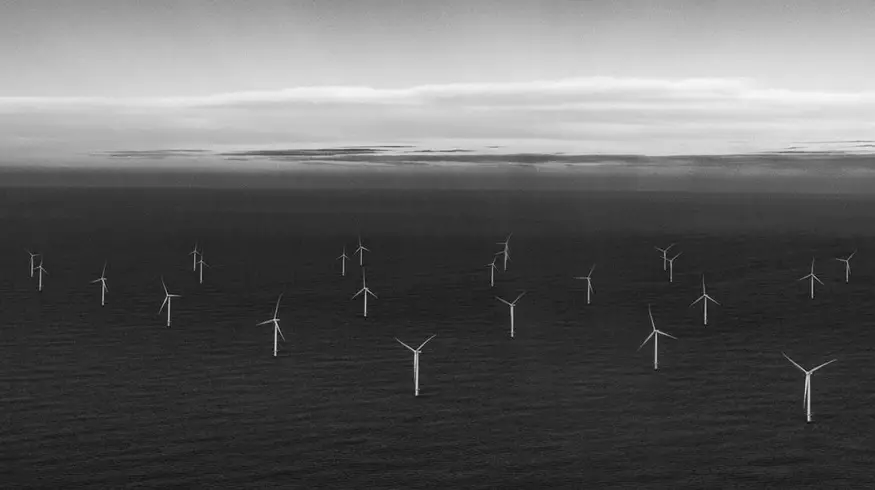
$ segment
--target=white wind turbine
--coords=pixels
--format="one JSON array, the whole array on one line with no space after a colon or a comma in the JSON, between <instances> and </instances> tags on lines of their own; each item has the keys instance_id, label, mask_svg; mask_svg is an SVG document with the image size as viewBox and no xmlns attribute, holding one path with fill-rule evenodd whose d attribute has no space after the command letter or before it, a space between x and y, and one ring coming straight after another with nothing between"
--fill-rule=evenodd
<instances>
[{"instance_id":1,"label":"white wind turbine","mask_svg":"<svg viewBox=\"0 0 875 490\"><path fill-rule=\"evenodd\" d=\"M25 249L25 251L29 254L30 258L30 266L29 270L31 279L34 275L34 258L40 256L40 254L36 254L29 251L29 250Z\"/></svg>"},{"instance_id":2,"label":"white wind turbine","mask_svg":"<svg viewBox=\"0 0 875 490\"><path fill-rule=\"evenodd\" d=\"M105 260L101 275L98 279L91 281L91 283L96 283L101 282L101 306L105 306L105 294L108 290L106 283L105 271L107 264Z\"/></svg>"},{"instance_id":3,"label":"white wind turbine","mask_svg":"<svg viewBox=\"0 0 875 490\"><path fill-rule=\"evenodd\" d=\"M361 237L359 235L358 240L358 247L355 251L353 255L358 254L360 259L360 266L364 267L363 266L363 255L365 251L370 252L371 250L367 248L362 245Z\"/></svg>"},{"instance_id":4,"label":"white wind turbine","mask_svg":"<svg viewBox=\"0 0 875 490\"><path fill-rule=\"evenodd\" d=\"M593 264L587 276L582 276L574 277L574 279L581 280L586 280L587 284L587 304L591 304L591 295L594 291L591 282L591 276L595 268L595 264Z\"/></svg>"},{"instance_id":5,"label":"white wind turbine","mask_svg":"<svg viewBox=\"0 0 875 490\"><path fill-rule=\"evenodd\" d=\"M436 336L436 334L430 337L425 341L417 348L415 349L411 347L405 343L396 338L394 339L414 353L414 357L413 364L414 376L415 396L419 396L419 361L421 350L426 344Z\"/></svg>"},{"instance_id":6,"label":"white wind turbine","mask_svg":"<svg viewBox=\"0 0 875 490\"><path fill-rule=\"evenodd\" d=\"M346 261L350 259L349 258L346 253L345 250L345 246L344 244L342 255L336 258L338 259L335 260L341 260L342 262L342 276L346 277L345 276L346 266L345 268Z\"/></svg>"},{"instance_id":7,"label":"white wind turbine","mask_svg":"<svg viewBox=\"0 0 875 490\"><path fill-rule=\"evenodd\" d=\"M39 278L38 283L38 291L42 291L43 274L49 275L48 274L47 270L44 269L43 264L43 259L41 256L40 259L41 259L39 264L36 268L37 271L39 271L38 278Z\"/></svg>"},{"instance_id":8,"label":"white wind turbine","mask_svg":"<svg viewBox=\"0 0 875 490\"><path fill-rule=\"evenodd\" d=\"M364 302L363 316L366 318L367 316L367 295L369 294L376 299L378 299L376 295L366 286L366 282L365 269L362 269L363 287L350 299L355 299L359 294L363 294Z\"/></svg>"},{"instance_id":9,"label":"white wind turbine","mask_svg":"<svg viewBox=\"0 0 875 490\"><path fill-rule=\"evenodd\" d=\"M648 303L648 311L653 331L651 333L639 347L639 351L652 337L654 341L654 370L657 371L658 369L658 339L659 335L663 335L673 339L677 340L677 338L660 330L655 327L655 323L652 314L651 307Z\"/></svg>"},{"instance_id":10,"label":"white wind turbine","mask_svg":"<svg viewBox=\"0 0 875 490\"><path fill-rule=\"evenodd\" d=\"M161 279L162 285L165 292L165 298L158 313L160 314L163 310L165 305L167 306L167 327L170 327L171 323L171 304L172 298L182 296L175 294L170 294L167 288L162 275Z\"/></svg>"},{"instance_id":11,"label":"white wind turbine","mask_svg":"<svg viewBox=\"0 0 875 490\"><path fill-rule=\"evenodd\" d=\"M663 270L665 271L667 270L668 260L667 253L675 244L674 242L667 247L666 248L654 247L656 250L662 253L663 265Z\"/></svg>"},{"instance_id":12,"label":"white wind turbine","mask_svg":"<svg viewBox=\"0 0 875 490\"><path fill-rule=\"evenodd\" d=\"M807 275L799 279L799 281L805 280L810 278L810 298L814 300L815 289L814 282L816 281L822 285L823 285L822 281L815 275L814 270L814 263L816 259L812 258L811 267L811 272Z\"/></svg>"},{"instance_id":13,"label":"white wind turbine","mask_svg":"<svg viewBox=\"0 0 875 490\"><path fill-rule=\"evenodd\" d=\"M511 338L514 338L514 310L516 305L520 298L526 294L526 291L521 292L513 302L509 302L497 296L496 295L496 299L497 299L510 307L510 334Z\"/></svg>"},{"instance_id":14,"label":"white wind turbine","mask_svg":"<svg viewBox=\"0 0 875 490\"><path fill-rule=\"evenodd\" d=\"M280 294L277 301L274 314L272 318L263 322L258 323L257 326L264 325L272 323L274 326L274 347L273 354L275 358L277 354L278 336L282 338L284 341L286 340L283 335L279 325L280 320L277 315L278 315L278 308L283 294Z\"/></svg>"},{"instance_id":15,"label":"white wind turbine","mask_svg":"<svg viewBox=\"0 0 875 490\"><path fill-rule=\"evenodd\" d=\"M496 258L493 258L492 262L485 266L490 268L490 286L494 288L494 274L497 269L497 267L495 263Z\"/></svg>"},{"instance_id":16,"label":"white wind turbine","mask_svg":"<svg viewBox=\"0 0 875 490\"><path fill-rule=\"evenodd\" d=\"M509 247L509 241L513 233L511 232L507 237L505 241L495 242L498 244L503 245L503 250L495 255L503 255L503 268L505 272L507 269L507 263L510 258Z\"/></svg>"},{"instance_id":17,"label":"white wind turbine","mask_svg":"<svg viewBox=\"0 0 875 490\"><path fill-rule=\"evenodd\" d=\"M704 325L707 325L707 320L708 318L707 314L708 310L707 308L708 300L719 306L720 304L715 300L707 294L705 285L704 274L702 276L702 295L697 299L691 303L690 307L691 307L700 301L703 301L704 311Z\"/></svg>"},{"instance_id":18,"label":"white wind turbine","mask_svg":"<svg viewBox=\"0 0 875 490\"><path fill-rule=\"evenodd\" d=\"M678 258L682 253L683 252L679 252L678 254L673 257L669 259L668 259L670 283L673 283L673 266L674 260Z\"/></svg>"},{"instance_id":19,"label":"white wind turbine","mask_svg":"<svg viewBox=\"0 0 875 490\"><path fill-rule=\"evenodd\" d=\"M197 262L198 256L200 252L198 250L198 244L196 243L193 249L188 255L192 255L193 262L193 266L192 271L196 271L197 269Z\"/></svg>"},{"instance_id":20,"label":"white wind turbine","mask_svg":"<svg viewBox=\"0 0 875 490\"><path fill-rule=\"evenodd\" d=\"M209 267L209 263L208 265L203 259L203 254L201 253L197 263L199 266L199 284L203 284L203 267L205 266Z\"/></svg>"},{"instance_id":21,"label":"white wind turbine","mask_svg":"<svg viewBox=\"0 0 875 490\"><path fill-rule=\"evenodd\" d=\"M782 352L785 358L786 358L801 371L805 374L805 383L803 404L806 409L806 415L807 423L812 423L811 400L811 375L816 371L827 365L837 361L837 358L822 364L810 370L806 370Z\"/></svg>"},{"instance_id":22,"label":"white wind turbine","mask_svg":"<svg viewBox=\"0 0 875 490\"><path fill-rule=\"evenodd\" d=\"M851 258L856 254L857 250L854 251L854 252L850 254L847 258L837 258L835 259L839 261L845 263L845 269L846 283L849 283L850 265L849 263Z\"/></svg>"}]
</instances>

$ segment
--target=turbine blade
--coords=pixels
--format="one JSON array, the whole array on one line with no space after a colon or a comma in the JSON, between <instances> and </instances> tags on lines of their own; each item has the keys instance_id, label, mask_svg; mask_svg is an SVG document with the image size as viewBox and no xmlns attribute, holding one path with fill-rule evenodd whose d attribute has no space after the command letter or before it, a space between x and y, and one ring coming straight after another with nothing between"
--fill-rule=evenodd
<instances>
[{"instance_id":1,"label":"turbine blade","mask_svg":"<svg viewBox=\"0 0 875 490\"><path fill-rule=\"evenodd\" d=\"M814 281L815 280L822 285L824 285L824 284L815 274L813 277Z\"/></svg>"},{"instance_id":2,"label":"turbine blade","mask_svg":"<svg viewBox=\"0 0 875 490\"><path fill-rule=\"evenodd\" d=\"M165 295L165 299L160 308L158 314L160 314L163 310L164 306L166 305L168 301L168 297L166 296Z\"/></svg>"},{"instance_id":3,"label":"turbine blade","mask_svg":"<svg viewBox=\"0 0 875 490\"><path fill-rule=\"evenodd\" d=\"M274 322L273 321L273 319L265 321L256 324L256 326L259 326Z\"/></svg>"},{"instance_id":4,"label":"turbine blade","mask_svg":"<svg viewBox=\"0 0 875 490\"><path fill-rule=\"evenodd\" d=\"M834 362L838 360L836 359L832 359L834 360L829 361L818 366L814 368L810 371L812 373L820 369L825 366Z\"/></svg>"},{"instance_id":5,"label":"turbine blade","mask_svg":"<svg viewBox=\"0 0 875 490\"><path fill-rule=\"evenodd\" d=\"M366 293L369 294L376 299L379 299L376 294L371 291L372 290L366 289Z\"/></svg>"},{"instance_id":6,"label":"turbine blade","mask_svg":"<svg viewBox=\"0 0 875 490\"><path fill-rule=\"evenodd\" d=\"M355 295L350 299L354 299L363 292L366 290L364 288L355 293Z\"/></svg>"},{"instance_id":7,"label":"turbine blade","mask_svg":"<svg viewBox=\"0 0 875 490\"><path fill-rule=\"evenodd\" d=\"M417 351L402 341L398 340L400 339L395 338L396 342L397 341L410 350L414 352L416 352Z\"/></svg>"},{"instance_id":8,"label":"turbine blade","mask_svg":"<svg viewBox=\"0 0 875 490\"><path fill-rule=\"evenodd\" d=\"M523 291L523 292L519 294L513 302L513 304L516 304L522 296L523 297L527 292L528 291Z\"/></svg>"},{"instance_id":9,"label":"turbine blade","mask_svg":"<svg viewBox=\"0 0 875 490\"><path fill-rule=\"evenodd\" d=\"M690 304L690 307L694 306L697 303L705 298L705 295L700 296L700 297Z\"/></svg>"},{"instance_id":10,"label":"turbine blade","mask_svg":"<svg viewBox=\"0 0 875 490\"><path fill-rule=\"evenodd\" d=\"M782 355L786 358L802 372L807 374L808 372L797 363L784 353L782 351Z\"/></svg>"},{"instance_id":11,"label":"turbine blade","mask_svg":"<svg viewBox=\"0 0 875 490\"><path fill-rule=\"evenodd\" d=\"M648 305L648 310L649 316L652 326L653 330L656 331L655 322L652 315L651 305L649 303Z\"/></svg>"},{"instance_id":12,"label":"turbine blade","mask_svg":"<svg viewBox=\"0 0 875 490\"><path fill-rule=\"evenodd\" d=\"M278 298L278 300L275 309L274 318L276 318L278 313L278 310L283 293L281 293Z\"/></svg>"},{"instance_id":13,"label":"turbine blade","mask_svg":"<svg viewBox=\"0 0 875 490\"><path fill-rule=\"evenodd\" d=\"M496 296L496 300L497 299L505 304L509 306L514 306L511 303L501 298Z\"/></svg>"},{"instance_id":14,"label":"turbine blade","mask_svg":"<svg viewBox=\"0 0 875 490\"><path fill-rule=\"evenodd\" d=\"M640 350L656 333L655 329L642 343L637 350L637 351L641 351Z\"/></svg>"},{"instance_id":15,"label":"turbine blade","mask_svg":"<svg viewBox=\"0 0 875 490\"><path fill-rule=\"evenodd\" d=\"M436 337L436 334L434 334L426 340L421 344L417 350L421 350L427 343L435 337Z\"/></svg>"},{"instance_id":16,"label":"turbine blade","mask_svg":"<svg viewBox=\"0 0 875 490\"><path fill-rule=\"evenodd\" d=\"M284 341L286 341L286 339L285 339L281 329L280 328L278 324L276 324L275 327L280 336L283 340Z\"/></svg>"},{"instance_id":17,"label":"turbine blade","mask_svg":"<svg viewBox=\"0 0 875 490\"><path fill-rule=\"evenodd\" d=\"M678 340L676 336L675 338L674 336L659 330L657 330L656 333L666 336L673 339Z\"/></svg>"}]
</instances>

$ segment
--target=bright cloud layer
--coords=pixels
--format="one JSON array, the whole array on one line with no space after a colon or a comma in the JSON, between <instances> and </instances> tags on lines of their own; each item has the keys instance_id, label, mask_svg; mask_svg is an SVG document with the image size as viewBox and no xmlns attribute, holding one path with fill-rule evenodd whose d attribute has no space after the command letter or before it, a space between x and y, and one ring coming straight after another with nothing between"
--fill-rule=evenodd
<instances>
[{"instance_id":1,"label":"bright cloud layer","mask_svg":"<svg viewBox=\"0 0 875 490\"><path fill-rule=\"evenodd\" d=\"M480 149L490 145L502 145L513 151L644 154L715 154L781 150L802 141L875 140L875 92L852 93L795 91L760 86L751 79L691 79L681 80L594 78L519 83L426 85L400 89L381 89L366 87L300 87L267 92L241 92L194 97L117 99L93 97L62 98L0 97L0 148L8 157L165 148L193 148L226 151L245 149L340 145L408 144L423 148L448 147Z\"/></svg>"}]
</instances>

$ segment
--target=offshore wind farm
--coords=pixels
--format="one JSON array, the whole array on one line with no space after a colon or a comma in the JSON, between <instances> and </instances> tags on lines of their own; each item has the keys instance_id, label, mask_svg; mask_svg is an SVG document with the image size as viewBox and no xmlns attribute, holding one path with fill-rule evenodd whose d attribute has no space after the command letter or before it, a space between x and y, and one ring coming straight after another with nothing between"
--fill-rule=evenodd
<instances>
[{"instance_id":1,"label":"offshore wind farm","mask_svg":"<svg viewBox=\"0 0 875 490\"><path fill-rule=\"evenodd\" d=\"M870 63L875 2L632 0L480 0L323 2L202 0L141 2L82 0L75 2L0 2L0 162L0 482L4 488L466 488L870 488L875 457L870 441L875 425L875 227L875 64Z\"/></svg>"},{"instance_id":2,"label":"offshore wind farm","mask_svg":"<svg viewBox=\"0 0 875 490\"><path fill-rule=\"evenodd\" d=\"M418 191L276 191L253 194L230 190L150 190L128 199L125 210L102 206L124 190L9 190L2 225L13 237L0 244L3 325L0 341L6 442L0 456L15 477L48 484L67 482L116 487L132 473L143 483L233 486L301 478L313 484L387 487L423 474L452 486L485 487L501 483L565 486L598 481L608 485L664 479L679 485L714 485L739 478L804 487L813 476L835 485L862 481L866 473L853 457L871 425L869 343L868 312L875 304L871 291L875 237L858 231L872 217L872 201L788 196L759 201L756 221L739 204L751 196L692 194L680 197L661 193L532 193L432 191L423 202ZM363 286L359 270L342 277L336 250L355 245L361 227L371 250L367 277L380 285L380 300L363 319L360 302L348 299ZM817 373L814 423L807 425L799 406L801 381L781 352L806 367L837 357L843 361ZM844 283L844 263L828 261L817 272L824 284L813 301L794 280L807 271L811 255L828 258L856 248L855 281ZM425 389L411 397L410 360L392 338L419 342L433 335L422 369ZM514 231L514 259L489 287L481 265L508 230ZM53 258L51 287L36 292L23 247ZM294 339L273 352L279 333L255 326L274 308L282 291L281 317L295 328ZM683 244L685 263L678 263L671 284L653 254L652 242ZM599 299L591 303L568 279L571 269L590 268L599 262ZM222 265L201 285L187 255L195 239ZM657 328L678 338L658 343L659 371L653 370L650 350L637 348L651 327L646 304L652 304ZM703 330L701 311L688 305L702 290L702 270L709 271L708 289L720 292L721 307L711 312ZM94 263L112 263L113 297L103 307L95 300ZM173 303L172 329L156 311L161 276L182 301ZM519 334L509 339L507 307L493 297L513 298L528 291L516 312ZM304 212L274 212L317 200L325 206L317 220ZM821 210L820 215L794 223L784 219L784 209ZM62 199L65 208L33 218L23 211ZM811 446L829 447L833 456L804 459ZM683 224L703 208L710 214L708 225ZM385 213L386 205L406 207L408 214ZM204 470L167 469L176 464ZM607 221L601 209L615 209Z\"/></svg>"}]
</instances>

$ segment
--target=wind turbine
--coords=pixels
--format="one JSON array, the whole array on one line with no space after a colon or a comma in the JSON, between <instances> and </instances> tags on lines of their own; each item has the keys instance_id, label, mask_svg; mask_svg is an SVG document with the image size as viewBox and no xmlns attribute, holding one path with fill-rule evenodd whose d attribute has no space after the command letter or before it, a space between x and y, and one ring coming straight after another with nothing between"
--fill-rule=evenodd
<instances>
[{"instance_id":1,"label":"wind turbine","mask_svg":"<svg viewBox=\"0 0 875 490\"><path fill-rule=\"evenodd\" d=\"M38 291L42 292L42 278L44 273L48 276L48 272L43 268L43 259L42 256L39 264L36 268L39 272L39 274Z\"/></svg>"},{"instance_id":2,"label":"wind turbine","mask_svg":"<svg viewBox=\"0 0 875 490\"><path fill-rule=\"evenodd\" d=\"M811 268L811 272L807 275L799 279L799 281L805 280L810 278L810 295L811 299L814 299L814 293L815 289L814 282L815 280L823 285L822 281L815 275L814 270L814 263L815 259L812 257Z\"/></svg>"},{"instance_id":3,"label":"wind turbine","mask_svg":"<svg viewBox=\"0 0 875 490\"><path fill-rule=\"evenodd\" d=\"M411 347L405 343L401 341L396 337L395 340L402 344L406 348L413 352L414 356L413 365L414 374L415 396L419 396L419 359L422 348L432 339L437 335L435 334L430 337L425 341L417 348L415 349Z\"/></svg>"},{"instance_id":4,"label":"wind turbine","mask_svg":"<svg viewBox=\"0 0 875 490\"><path fill-rule=\"evenodd\" d=\"M490 263L485 266L490 268L490 286L494 288L494 274L497 269L497 267L495 263L496 258L494 257L491 263Z\"/></svg>"},{"instance_id":5,"label":"wind turbine","mask_svg":"<svg viewBox=\"0 0 875 490\"><path fill-rule=\"evenodd\" d=\"M497 296L496 295L496 299L497 299L510 307L510 334L511 338L514 338L514 310L515 306L522 296L526 295L526 291L521 292L513 302L509 302Z\"/></svg>"},{"instance_id":6,"label":"wind turbine","mask_svg":"<svg viewBox=\"0 0 875 490\"><path fill-rule=\"evenodd\" d=\"M719 306L720 304L706 293L706 289L705 285L704 274L702 276L702 290L703 292L701 296L693 302L691 303L690 307L691 307L700 301L703 301L704 311L704 325L707 325L707 308L708 300Z\"/></svg>"},{"instance_id":7,"label":"wind turbine","mask_svg":"<svg viewBox=\"0 0 875 490\"><path fill-rule=\"evenodd\" d=\"M495 242L498 244L503 245L503 250L495 255L503 255L503 268L505 272L507 269L507 263L510 257L509 250L509 241L513 233L511 232L507 237L505 241Z\"/></svg>"},{"instance_id":8,"label":"wind turbine","mask_svg":"<svg viewBox=\"0 0 875 490\"><path fill-rule=\"evenodd\" d=\"M801 371L805 374L805 383L803 404L806 409L806 417L807 423L812 423L811 400L811 375L816 371L827 365L837 361L837 358L822 364L810 370L806 370L782 352L785 358L786 358Z\"/></svg>"},{"instance_id":9,"label":"wind turbine","mask_svg":"<svg viewBox=\"0 0 875 490\"><path fill-rule=\"evenodd\" d=\"M574 277L574 279L581 280L587 280L587 304L589 305L591 302L591 295L594 291L591 282L591 275L595 267L594 263L587 276Z\"/></svg>"},{"instance_id":10,"label":"wind turbine","mask_svg":"<svg viewBox=\"0 0 875 490\"><path fill-rule=\"evenodd\" d=\"M367 295L369 294L376 299L378 299L376 295L366 286L366 282L365 269L362 269L363 287L350 299L355 299L358 295L364 293L363 297L364 299L364 306L363 315L366 319L367 315Z\"/></svg>"},{"instance_id":11,"label":"wind turbine","mask_svg":"<svg viewBox=\"0 0 875 490\"><path fill-rule=\"evenodd\" d=\"M674 242L667 247L666 248L654 247L656 250L662 253L663 265L664 269L662 270L666 271L667 269L668 262L667 253L675 244Z\"/></svg>"},{"instance_id":12,"label":"wind turbine","mask_svg":"<svg viewBox=\"0 0 875 490\"><path fill-rule=\"evenodd\" d=\"M171 301L173 297L181 297L180 295L174 294L170 294L167 288L162 275L161 279L162 285L165 292L165 299L161 306L158 313L160 314L163 310L165 305L167 306L167 327L169 328L171 324Z\"/></svg>"},{"instance_id":13,"label":"wind turbine","mask_svg":"<svg viewBox=\"0 0 875 490\"><path fill-rule=\"evenodd\" d=\"M346 262L349 258L346 253L345 250L345 246L344 244L342 255L336 258L338 259L335 260L341 260L342 262L342 276L346 277L345 276L345 270L346 270L345 266Z\"/></svg>"},{"instance_id":14,"label":"wind turbine","mask_svg":"<svg viewBox=\"0 0 875 490\"><path fill-rule=\"evenodd\" d=\"M203 254L201 253L197 263L200 267L199 268L199 283L202 284L203 282L203 267L205 266L209 267L209 264L205 263L203 259Z\"/></svg>"},{"instance_id":15,"label":"wind turbine","mask_svg":"<svg viewBox=\"0 0 875 490\"><path fill-rule=\"evenodd\" d=\"M257 326L273 323L274 327L274 349L273 353L275 358L277 356L277 352L278 336L282 338L284 341L286 340L283 335L279 325L278 310L282 296L282 294L280 294L277 301L275 310L274 314L272 318L263 322L258 323Z\"/></svg>"},{"instance_id":16,"label":"wind turbine","mask_svg":"<svg viewBox=\"0 0 875 490\"><path fill-rule=\"evenodd\" d=\"M108 290L106 283L105 270L107 265L106 260L101 274L101 276L97 279L90 282L95 283L101 282L101 306L105 306L105 294Z\"/></svg>"},{"instance_id":17,"label":"wind turbine","mask_svg":"<svg viewBox=\"0 0 875 490\"><path fill-rule=\"evenodd\" d=\"M847 258L837 258L835 259L839 261L845 263L845 267L846 283L849 283L850 265L849 263L851 258L856 254L857 250L854 251L854 252L850 254Z\"/></svg>"},{"instance_id":18,"label":"wind turbine","mask_svg":"<svg viewBox=\"0 0 875 490\"><path fill-rule=\"evenodd\" d=\"M672 243L672 244L664 248L652 247L661 252L662 252L662 271L668 271L668 251L676 244Z\"/></svg>"},{"instance_id":19,"label":"wind turbine","mask_svg":"<svg viewBox=\"0 0 875 490\"><path fill-rule=\"evenodd\" d=\"M359 235L358 240L358 247L354 253L355 254L353 255L358 254L360 258L360 266L364 267L363 266L363 255L364 251L370 252L370 249L367 248L362 245L361 237Z\"/></svg>"},{"instance_id":20,"label":"wind turbine","mask_svg":"<svg viewBox=\"0 0 875 490\"><path fill-rule=\"evenodd\" d=\"M29 254L30 258L30 277L32 278L34 275L34 258L40 256L40 254L36 254L29 251L29 250L25 249L25 251Z\"/></svg>"},{"instance_id":21,"label":"wind turbine","mask_svg":"<svg viewBox=\"0 0 875 490\"><path fill-rule=\"evenodd\" d=\"M193 271L197 271L197 261L198 255L200 252L198 250L198 244L196 243L193 250L188 255L192 255L193 261Z\"/></svg>"},{"instance_id":22,"label":"wind turbine","mask_svg":"<svg viewBox=\"0 0 875 490\"><path fill-rule=\"evenodd\" d=\"M658 336L663 335L673 339L677 340L677 338L671 335L666 333L659 330L655 327L655 323L652 314L651 307L648 303L648 311L653 331L651 333L639 347L639 351L652 337L654 341L654 370L657 371L658 369Z\"/></svg>"},{"instance_id":23,"label":"wind turbine","mask_svg":"<svg viewBox=\"0 0 875 490\"><path fill-rule=\"evenodd\" d=\"M666 260L668 260L669 270L670 283L673 283L673 264L674 260L678 258L682 253L683 252L679 252L678 254L673 257L669 259Z\"/></svg>"}]
</instances>

